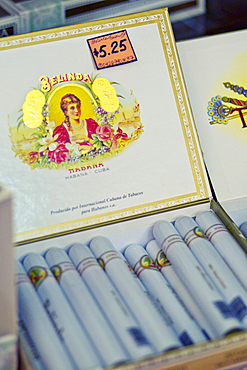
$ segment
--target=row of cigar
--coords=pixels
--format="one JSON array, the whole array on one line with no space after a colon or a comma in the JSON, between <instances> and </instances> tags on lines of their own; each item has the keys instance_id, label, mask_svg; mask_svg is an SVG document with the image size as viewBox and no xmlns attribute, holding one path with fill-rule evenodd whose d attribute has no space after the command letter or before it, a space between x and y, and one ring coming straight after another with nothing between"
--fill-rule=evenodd
<instances>
[{"instance_id":1,"label":"row of cigar","mask_svg":"<svg viewBox=\"0 0 247 370\"><path fill-rule=\"evenodd\" d=\"M88 245L79 242L66 248L52 247L41 253L31 252L16 261L16 283L18 291L18 323L20 338L35 370L58 369L63 370L84 370L109 367L132 361L140 360L161 353L221 337L236 331L247 330L247 261L246 254L212 210L199 213L195 218L184 216L173 222L160 220L153 225L153 238L146 245L129 244L119 252L107 237L95 236Z\"/></svg>"}]
</instances>

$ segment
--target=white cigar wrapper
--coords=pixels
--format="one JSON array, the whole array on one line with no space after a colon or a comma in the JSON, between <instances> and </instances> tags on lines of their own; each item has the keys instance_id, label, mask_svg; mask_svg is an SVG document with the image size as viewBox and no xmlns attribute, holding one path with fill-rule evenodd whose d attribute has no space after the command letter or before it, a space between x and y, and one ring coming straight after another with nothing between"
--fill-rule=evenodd
<instances>
[{"instance_id":1,"label":"white cigar wrapper","mask_svg":"<svg viewBox=\"0 0 247 370\"><path fill-rule=\"evenodd\" d=\"M71 307L43 257L37 253L31 252L23 259L23 264L41 299L60 336L60 337L74 361L75 365L75 369L85 370L101 366L100 362L93 348L81 326L79 321L76 317L74 312Z\"/></svg>"},{"instance_id":2,"label":"white cigar wrapper","mask_svg":"<svg viewBox=\"0 0 247 370\"><path fill-rule=\"evenodd\" d=\"M27 342L31 341L34 343L36 352L34 357L35 359L35 365L40 367L44 366L44 370L57 370L58 368L61 370L74 370L74 366L69 357L66 350L58 336L46 312L40 299L35 290L33 285L20 261L16 261L16 283L18 295L18 305L20 320L19 326L21 326L21 330L22 336L28 337Z\"/></svg>"},{"instance_id":3,"label":"white cigar wrapper","mask_svg":"<svg viewBox=\"0 0 247 370\"><path fill-rule=\"evenodd\" d=\"M103 237L96 237L91 241L90 246L95 255L102 263L107 273L113 282L138 321L139 321L148 339L156 349L156 352L161 352L182 346L174 332L164 319L153 303L150 302L143 290L139 285L134 277L127 267L122 258L108 239Z\"/></svg>"},{"instance_id":4,"label":"white cigar wrapper","mask_svg":"<svg viewBox=\"0 0 247 370\"><path fill-rule=\"evenodd\" d=\"M184 240L185 242L201 264L216 286L225 298L227 303L233 311L237 318L247 327L247 293L237 279L228 266L210 242L206 238L196 222L190 217L185 216L180 218L175 222L175 226Z\"/></svg>"},{"instance_id":5,"label":"white cigar wrapper","mask_svg":"<svg viewBox=\"0 0 247 370\"><path fill-rule=\"evenodd\" d=\"M129 359L140 359L150 353L150 346L139 325L134 318L132 314L108 277L101 267L90 249L86 245L80 244L74 244L69 250L69 255L76 267L79 273L87 284L110 322L111 322L129 355Z\"/></svg>"},{"instance_id":6,"label":"white cigar wrapper","mask_svg":"<svg viewBox=\"0 0 247 370\"><path fill-rule=\"evenodd\" d=\"M154 225L153 234L155 238L173 265L176 272L180 277L190 293L194 300L200 308L204 315L204 316L215 335L219 337L227 334L232 331L244 329L241 323L234 316L222 296L215 287L187 246L183 241L181 237L173 225L166 221L159 221Z\"/></svg>"},{"instance_id":7,"label":"white cigar wrapper","mask_svg":"<svg viewBox=\"0 0 247 370\"><path fill-rule=\"evenodd\" d=\"M147 251L161 272L173 288L181 301L184 305L190 315L192 320L195 320L197 324L201 329L203 333L208 340L217 338L214 334L211 329L208 325L197 304L195 303L193 298L190 294L180 278L175 272L171 263L166 256L164 252L157 243L156 240L152 240L147 244L146 249Z\"/></svg>"},{"instance_id":8,"label":"white cigar wrapper","mask_svg":"<svg viewBox=\"0 0 247 370\"><path fill-rule=\"evenodd\" d=\"M117 337L114 332L115 331L106 319L98 305L70 259L67 253L63 249L54 247L48 250L45 255L45 258L72 306L80 319L82 324L86 329L88 333L100 354L103 361L104 367L113 366L127 361L128 358Z\"/></svg>"},{"instance_id":9,"label":"white cigar wrapper","mask_svg":"<svg viewBox=\"0 0 247 370\"><path fill-rule=\"evenodd\" d=\"M208 239L214 246L228 265L244 286L247 290L247 255L240 246L224 225L215 214L212 210L199 213L196 217L196 221Z\"/></svg>"},{"instance_id":10,"label":"white cigar wrapper","mask_svg":"<svg viewBox=\"0 0 247 370\"><path fill-rule=\"evenodd\" d=\"M134 243L125 249L125 256L133 268L137 275L141 280L155 300L162 312L169 317L175 330L181 341L185 345L190 345L207 339L203 336L201 331L190 317L174 293L167 281L157 268L152 260L143 247Z\"/></svg>"}]
</instances>

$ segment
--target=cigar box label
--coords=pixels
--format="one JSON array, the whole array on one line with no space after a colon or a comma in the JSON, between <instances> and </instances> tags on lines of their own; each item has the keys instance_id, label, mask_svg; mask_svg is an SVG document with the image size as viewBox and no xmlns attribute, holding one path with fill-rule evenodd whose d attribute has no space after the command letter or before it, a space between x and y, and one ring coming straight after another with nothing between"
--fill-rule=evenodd
<instances>
[{"instance_id":1,"label":"cigar box label","mask_svg":"<svg viewBox=\"0 0 247 370\"><path fill-rule=\"evenodd\" d=\"M111 33L101 36L92 38L87 40L87 42L94 60L97 70L102 69L133 62L137 61L137 58L127 32L126 30Z\"/></svg>"},{"instance_id":2,"label":"cigar box label","mask_svg":"<svg viewBox=\"0 0 247 370\"><path fill-rule=\"evenodd\" d=\"M111 82L105 78L79 73L67 73L50 77L41 75L38 88L28 92L23 102L17 122L13 122L10 128L10 136L12 143L12 147L17 157L24 163L28 165L33 169L67 169L73 172L77 168L81 171L103 165L102 160L118 154L139 138L144 130L140 115L140 108L132 90L128 92L116 82Z\"/></svg>"},{"instance_id":3,"label":"cigar box label","mask_svg":"<svg viewBox=\"0 0 247 370\"><path fill-rule=\"evenodd\" d=\"M104 269L108 262L109 262L116 259L120 259L122 262L122 259L118 252L110 250L104 253L97 259L101 267Z\"/></svg>"},{"instance_id":4,"label":"cigar box label","mask_svg":"<svg viewBox=\"0 0 247 370\"><path fill-rule=\"evenodd\" d=\"M163 251L161 251L163 250L159 251L156 257L156 265L159 269L166 266L170 266L171 264L171 263L168 259Z\"/></svg>"},{"instance_id":5,"label":"cigar box label","mask_svg":"<svg viewBox=\"0 0 247 370\"><path fill-rule=\"evenodd\" d=\"M136 264L134 267L134 270L137 276L139 276L142 271L146 269L158 270L155 264L152 260L148 255L145 255L140 258L140 259Z\"/></svg>"},{"instance_id":6,"label":"cigar box label","mask_svg":"<svg viewBox=\"0 0 247 370\"><path fill-rule=\"evenodd\" d=\"M198 227L196 227L191 230L184 236L184 240L186 244L190 247L190 243L196 239L201 238L205 238L205 236L201 229Z\"/></svg>"},{"instance_id":7,"label":"cigar box label","mask_svg":"<svg viewBox=\"0 0 247 370\"><path fill-rule=\"evenodd\" d=\"M221 84L226 90L226 95L217 95L212 97L208 103L207 110L207 114L209 117L209 122L211 125L218 124L227 125L230 123L238 124L240 128L246 128L247 126L246 116L247 112L247 88L244 87L228 81Z\"/></svg>"},{"instance_id":8,"label":"cigar box label","mask_svg":"<svg viewBox=\"0 0 247 370\"><path fill-rule=\"evenodd\" d=\"M1 70L1 79L6 98L1 101L1 110L4 121L1 131L2 165L2 175L18 197L15 215L15 241L20 242L40 238L46 235L55 235L72 230L84 229L94 226L140 216L190 203L201 203L209 198L209 188L199 145L186 91L167 9L158 9L138 15L134 15L44 31L12 38L1 38L0 47L1 64L7 67ZM110 49L103 47L97 58L105 52L123 56L128 39L138 59L134 62L97 70L87 40L107 35L124 37L112 39L111 43L118 41ZM63 97L75 99L73 110L74 118L68 118L67 105L60 103ZM10 65L9 60L14 61L19 67ZM14 69L17 75L12 75Z\"/></svg>"},{"instance_id":9,"label":"cigar box label","mask_svg":"<svg viewBox=\"0 0 247 370\"><path fill-rule=\"evenodd\" d=\"M60 282L62 274L68 271L75 271L75 266L71 263L73 262L65 261L51 267L51 270L57 281Z\"/></svg>"},{"instance_id":10,"label":"cigar box label","mask_svg":"<svg viewBox=\"0 0 247 370\"><path fill-rule=\"evenodd\" d=\"M215 224L211 226L206 230L205 229L205 234L209 241L211 241L214 236L218 233L222 233L223 232L228 233L228 232L224 225L220 224Z\"/></svg>"},{"instance_id":11,"label":"cigar box label","mask_svg":"<svg viewBox=\"0 0 247 370\"><path fill-rule=\"evenodd\" d=\"M29 270L28 274L36 290L37 289L40 285L45 279L48 275L47 271L45 268L37 266L35 266Z\"/></svg>"},{"instance_id":12,"label":"cigar box label","mask_svg":"<svg viewBox=\"0 0 247 370\"><path fill-rule=\"evenodd\" d=\"M56 266L52 266L51 270L54 276L59 283L60 280L62 271L60 266L58 265L54 265Z\"/></svg>"},{"instance_id":13,"label":"cigar box label","mask_svg":"<svg viewBox=\"0 0 247 370\"><path fill-rule=\"evenodd\" d=\"M155 269L155 270L157 269L155 264L152 260L148 255L143 256L140 260L140 265L145 268Z\"/></svg>"},{"instance_id":14,"label":"cigar box label","mask_svg":"<svg viewBox=\"0 0 247 370\"><path fill-rule=\"evenodd\" d=\"M167 253L168 249L172 246L174 245L172 244L180 243L184 244L183 240L182 239L179 235L175 234L169 236L163 241L162 246L162 248L167 255Z\"/></svg>"},{"instance_id":15,"label":"cigar box label","mask_svg":"<svg viewBox=\"0 0 247 370\"><path fill-rule=\"evenodd\" d=\"M78 271L81 274L79 275L83 275L83 274L88 268L93 267L99 268L99 264L95 258L93 257L89 257L87 258L83 258L85 259L81 260L77 267Z\"/></svg>"}]
</instances>

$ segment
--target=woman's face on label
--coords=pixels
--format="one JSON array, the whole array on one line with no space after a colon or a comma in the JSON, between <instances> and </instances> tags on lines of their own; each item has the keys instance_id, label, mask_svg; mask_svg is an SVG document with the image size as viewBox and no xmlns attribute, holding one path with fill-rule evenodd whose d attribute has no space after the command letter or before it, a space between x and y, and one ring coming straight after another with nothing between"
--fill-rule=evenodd
<instances>
[{"instance_id":1,"label":"woman's face on label","mask_svg":"<svg viewBox=\"0 0 247 370\"><path fill-rule=\"evenodd\" d=\"M81 114L81 109L79 103L72 103L68 105L67 112L67 116L70 118L75 119L75 120L80 118Z\"/></svg>"}]
</instances>

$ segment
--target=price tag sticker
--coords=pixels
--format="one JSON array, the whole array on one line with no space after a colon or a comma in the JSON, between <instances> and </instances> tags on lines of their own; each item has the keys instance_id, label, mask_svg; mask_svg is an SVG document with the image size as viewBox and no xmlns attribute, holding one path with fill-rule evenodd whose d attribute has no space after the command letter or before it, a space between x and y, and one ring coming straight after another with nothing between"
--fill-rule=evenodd
<instances>
[{"instance_id":1,"label":"price tag sticker","mask_svg":"<svg viewBox=\"0 0 247 370\"><path fill-rule=\"evenodd\" d=\"M98 70L128 63L138 61L126 30L120 31L93 38L87 40L89 47Z\"/></svg>"}]
</instances>

